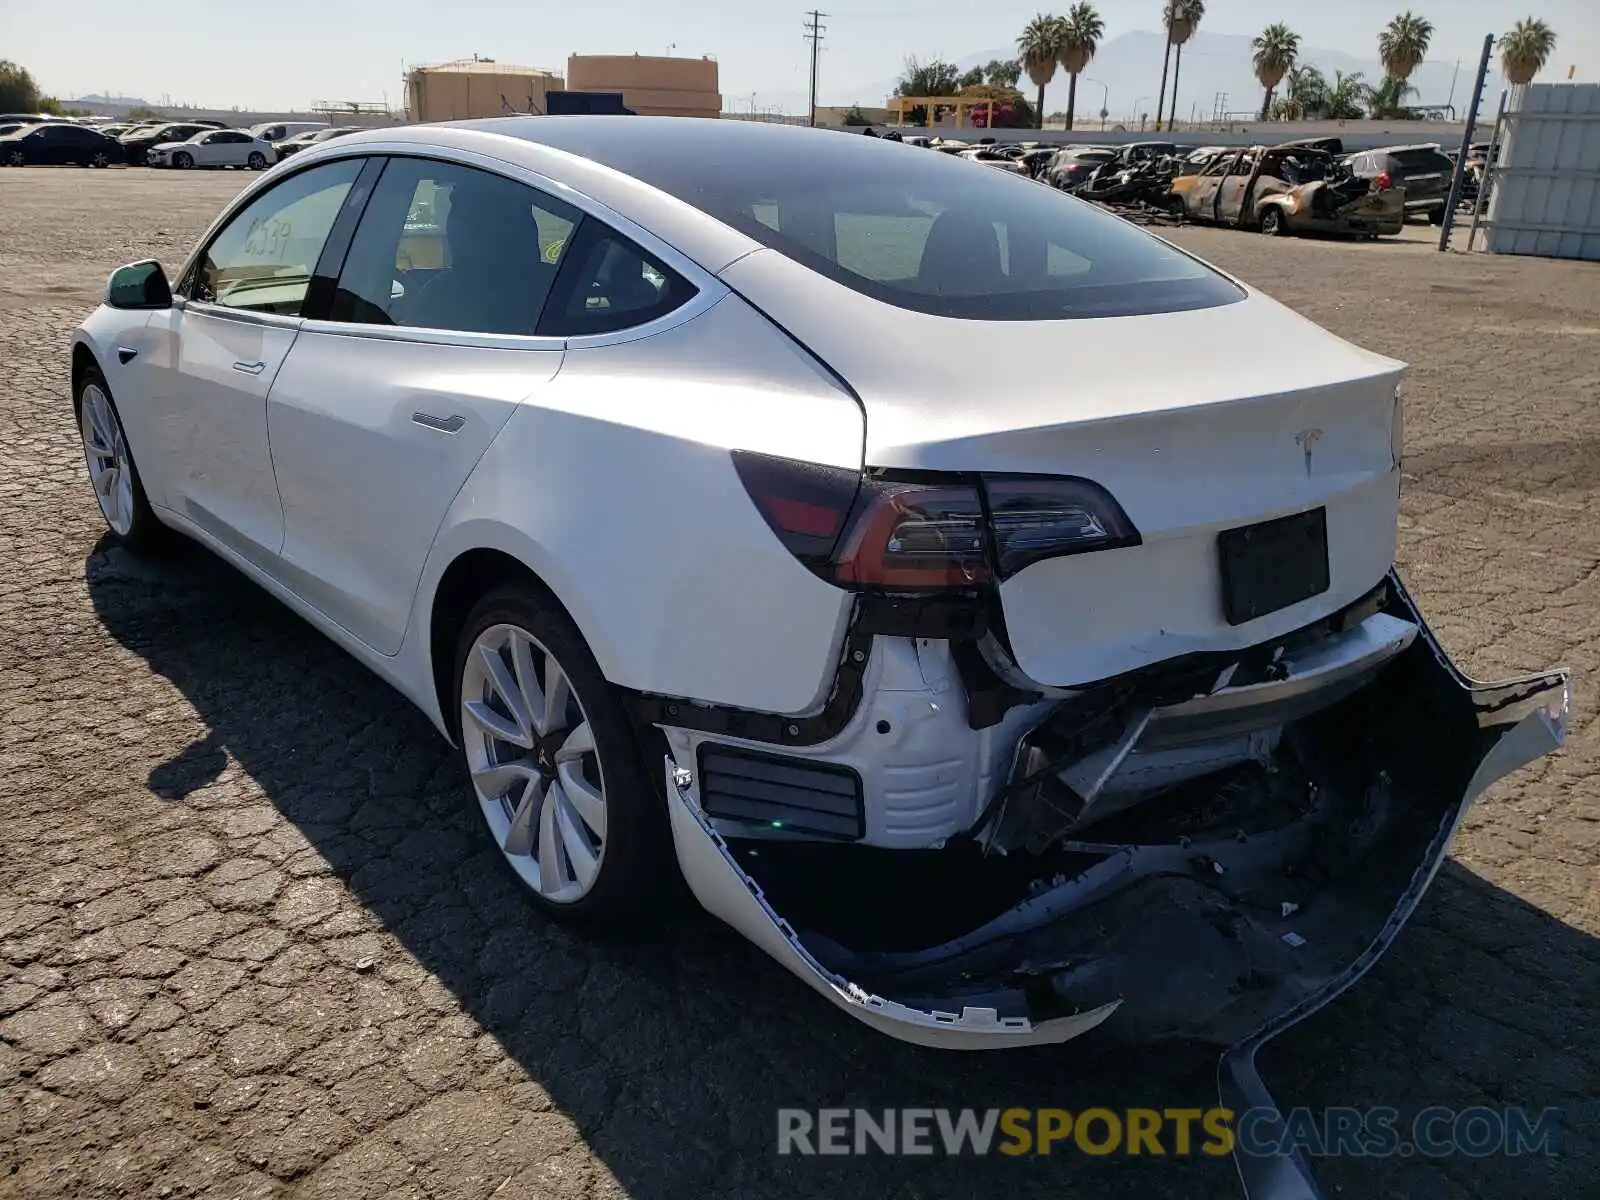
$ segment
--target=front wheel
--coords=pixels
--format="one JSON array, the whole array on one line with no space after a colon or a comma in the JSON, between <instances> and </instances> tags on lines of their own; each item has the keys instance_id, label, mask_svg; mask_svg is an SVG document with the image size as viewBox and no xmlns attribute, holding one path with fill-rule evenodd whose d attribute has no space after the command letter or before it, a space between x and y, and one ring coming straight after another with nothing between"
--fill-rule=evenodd
<instances>
[{"instance_id":1,"label":"front wheel","mask_svg":"<svg viewBox=\"0 0 1600 1200\"><path fill-rule=\"evenodd\" d=\"M90 164L93 168L102 169L109 167L109 157L105 152L101 151L95 153L90 160Z\"/></svg>"},{"instance_id":2,"label":"front wheel","mask_svg":"<svg viewBox=\"0 0 1600 1200\"><path fill-rule=\"evenodd\" d=\"M259 152L253 152L249 155L247 163L248 168L254 171L259 171L264 170L267 164L264 155Z\"/></svg>"},{"instance_id":3,"label":"front wheel","mask_svg":"<svg viewBox=\"0 0 1600 1200\"><path fill-rule=\"evenodd\" d=\"M1269 207L1261 214L1260 223L1260 231L1264 234L1270 236L1286 236L1289 231L1288 224L1281 209L1274 207Z\"/></svg>"},{"instance_id":4,"label":"front wheel","mask_svg":"<svg viewBox=\"0 0 1600 1200\"><path fill-rule=\"evenodd\" d=\"M482 817L503 858L539 908L560 921L593 928L617 928L649 915L659 906L672 846L661 792L652 785L620 697L604 677L578 630L560 609L528 587L493 590L474 607L459 638L455 661L455 705L462 753Z\"/></svg>"},{"instance_id":5,"label":"front wheel","mask_svg":"<svg viewBox=\"0 0 1600 1200\"><path fill-rule=\"evenodd\" d=\"M170 531L159 522L150 506L106 382L98 370L91 369L84 374L77 395L78 422L91 484L103 517L112 534L131 549L143 554L165 548L174 539Z\"/></svg>"},{"instance_id":6,"label":"front wheel","mask_svg":"<svg viewBox=\"0 0 1600 1200\"><path fill-rule=\"evenodd\" d=\"M191 154L187 152L178 152L173 156L172 161L173 165L180 169L191 169L194 165L194 160Z\"/></svg>"}]
</instances>

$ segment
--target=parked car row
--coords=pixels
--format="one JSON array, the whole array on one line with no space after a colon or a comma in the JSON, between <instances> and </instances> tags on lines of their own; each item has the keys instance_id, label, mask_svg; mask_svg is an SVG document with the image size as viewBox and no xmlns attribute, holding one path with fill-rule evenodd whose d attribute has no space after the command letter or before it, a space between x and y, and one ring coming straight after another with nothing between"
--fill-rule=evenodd
<instances>
[{"instance_id":1,"label":"parked car row","mask_svg":"<svg viewBox=\"0 0 1600 1200\"><path fill-rule=\"evenodd\" d=\"M118 164L184 169L233 167L261 171L283 158L315 142L354 132L357 127L333 127L317 122L267 122L244 129L231 129L217 121L170 121L165 119L95 125L26 114L0 114L0 166L71 165L100 168Z\"/></svg>"}]
</instances>

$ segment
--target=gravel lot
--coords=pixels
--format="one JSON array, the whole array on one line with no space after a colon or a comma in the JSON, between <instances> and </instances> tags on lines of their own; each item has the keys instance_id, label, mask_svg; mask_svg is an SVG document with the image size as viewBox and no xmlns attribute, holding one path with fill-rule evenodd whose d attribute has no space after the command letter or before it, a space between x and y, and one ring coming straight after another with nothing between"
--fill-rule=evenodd
<instances>
[{"instance_id":1,"label":"gravel lot","mask_svg":"<svg viewBox=\"0 0 1600 1200\"><path fill-rule=\"evenodd\" d=\"M1227 1162L1067 1155L1025 1161L781 1160L773 1152L776 1106L1205 1106L1214 1102L1212 1057L1186 1049L1107 1055L1089 1041L1026 1055L944 1056L891 1043L838 1015L754 950L704 917L683 913L668 940L623 946L586 945L540 922L491 859L447 749L420 715L308 628L203 552L152 569L109 547L88 487L67 400L67 337L116 264L153 254L173 266L246 175L0 170L0 835L0 1195L24 1197L445 1197L770 1195L1220 1197L1237 1194ZM1411 361L1401 565L1444 642L1476 675L1493 677L1565 663L1578 671L1575 730L1562 754L1499 785L1481 802L1417 919L1367 982L1271 1048L1263 1066L1281 1101L1314 1105L1556 1105L1567 1112L1563 1158L1325 1160L1320 1178L1337 1195L1373 1197L1592 1195L1600 1170L1600 820L1593 679L1600 651L1600 276L1596 266L1432 253L1420 228L1399 242L1353 245L1182 229L1173 237L1360 344Z\"/></svg>"}]
</instances>

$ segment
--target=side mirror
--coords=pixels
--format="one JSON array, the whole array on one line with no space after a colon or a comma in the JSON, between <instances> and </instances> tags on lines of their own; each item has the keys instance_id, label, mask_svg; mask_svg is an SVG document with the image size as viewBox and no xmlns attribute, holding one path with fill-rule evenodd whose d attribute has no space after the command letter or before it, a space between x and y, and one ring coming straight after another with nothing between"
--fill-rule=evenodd
<instances>
[{"instance_id":1,"label":"side mirror","mask_svg":"<svg viewBox=\"0 0 1600 1200\"><path fill-rule=\"evenodd\" d=\"M165 309L172 307L173 299L169 283L160 264L154 260L146 260L116 269L109 278L105 302L111 307L121 309Z\"/></svg>"}]
</instances>

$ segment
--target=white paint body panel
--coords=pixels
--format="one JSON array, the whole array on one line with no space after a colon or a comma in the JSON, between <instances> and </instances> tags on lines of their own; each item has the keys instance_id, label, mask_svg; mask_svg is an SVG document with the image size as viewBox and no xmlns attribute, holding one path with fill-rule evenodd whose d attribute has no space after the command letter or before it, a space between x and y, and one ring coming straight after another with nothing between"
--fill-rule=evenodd
<instances>
[{"instance_id":1,"label":"white paint body panel","mask_svg":"<svg viewBox=\"0 0 1600 1200\"><path fill-rule=\"evenodd\" d=\"M836 368L861 396L868 410L866 460L872 466L1081 476L1102 485L1116 498L1141 534L1142 545L1041 561L1000 586L1009 637L1019 668L1039 683L1057 687L1085 684L1188 652L1244 648L1314 621L1374 588L1393 562L1399 479L1393 444L1400 363L1355 348L1257 293L1222 307L1154 316L1046 322L979 322L929 316L885 305L825 279L772 251L738 260L720 277L753 300ZM1216 534L1226 529L1320 506L1328 509L1331 588L1320 595L1234 628L1223 618ZM1067 367L1058 375L1041 365L1053 351Z\"/></svg>"},{"instance_id":2,"label":"white paint body panel","mask_svg":"<svg viewBox=\"0 0 1600 1200\"><path fill-rule=\"evenodd\" d=\"M485 544L528 562L568 608L609 680L638 690L793 714L819 707L836 665L851 598L804 569L773 536L736 475L728 450L738 448L859 468L862 436L861 409L813 360L742 302L729 298L685 324L644 340L567 351L560 374L514 413L453 505L431 553L412 624L423 628L439 580L458 554Z\"/></svg>"},{"instance_id":3,"label":"white paint body panel","mask_svg":"<svg viewBox=\"0 0 1600 1200\"><path fill-rule=\"evenodd\" d=\"M390 340L351 333L351 327L316 322L301 334L272 390L267 420L286 529L282 553L284 571L296 590L368 644L386 655L396 653L406 632L416 586L440 524L460 488L521 401L533 397L557 375L563 354L558 349L498 349ZM453 432L417 423L418 413L458 427Z\"/></svg>"},{"instance_id":4,"label":"white paint body panel","mask_svg":"<svg viewBox=\"0 0 1600 1200\"><path fill-rule=\"evenodd\" d=\"M211 305L191 304L152 315L146 331L152 335L144 354L145 403L153 454L164 462L163 503L251 557L264 561L276 556L283 545L284 524L275 481L266 425L267 395L298 334L299 321L234 312Z\"/></svg>"}]
</instances>

